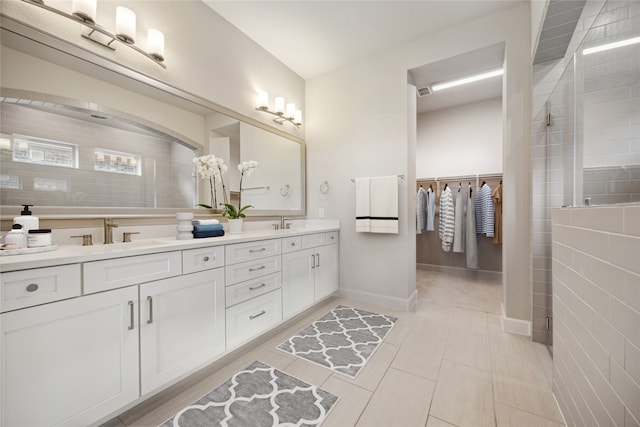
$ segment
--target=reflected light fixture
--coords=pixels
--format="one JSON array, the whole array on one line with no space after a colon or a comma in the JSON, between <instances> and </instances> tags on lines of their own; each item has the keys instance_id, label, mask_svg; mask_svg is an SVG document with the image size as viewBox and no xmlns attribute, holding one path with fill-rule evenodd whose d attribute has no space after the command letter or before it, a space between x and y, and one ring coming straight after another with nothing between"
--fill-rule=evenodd
<instances>
[{"instance_id":1,"label":"reflected light fixture","mask_svg":"<svg viewBox=\"0 0 640 427\"><path fill-rule=\"evenodd\" d=\"M294 103L287 103L286 105L283 97L276 97L274 100L274 109L273 111L269 109L269 94L265 91L258 91L258 105L255 110L261 111L276 116L273 121L281 125L285 122L289 122L298 128L302 125L302 114L301 110L296 108Z\"/></svg>"},{"instance_id":2,"label":"reflected light fixture","mask_svg":"<svg viewBox=\"0 0 640 427\"><path fill-rule=\"evenodd\" d=\"M503 69L501 68L499 69L467 77L446 82L436 83L431 86L431 90L434 92L470 83L486 79L503 75Z\"/></svg>"},{"instance_id":3,"label":"reflected light fixture","mask_svg":"<svg viewBox=\"0 0 640 427\"><path fill-rule=\"evenodd\" d=\"M97 6L97 0L73 0L72 5L72 15L76 16L86 22L91 23L95 23Z\"/></svg>"},{"instance_id":4,"label":"reflected light fixture","mask_svg":"<svg viewBox=\"0 0 640 427\"><path fill-rule=\"evenodd\" d=\"M49 11L83 25L86 29L81 35L85 38L115 51L114 42L118 41L150 59L165 69L164 59L164 36L159 30L149 30L148 39L148 52L135 45L136 31L136 16L134 12L124 7L118 6L116 10L116 27L115 34L95 23L96 16L97 0L73 0L71 14L45 4L43 0L21 0L24 2Z\"/></svg>"},{"instance_id":5,"label":"reflected light fixture","mask_svg":"<svg viewBox=\"0 0 640 427\"><path fill-rule=\"evenodd\" d=\"M608 50L640 43L640 36L636 37L619 41L583 49L582 54L587 55Z\"/></svg>"},{"instance_id":6,"label":"reflected light fixture","mask_svg":"<svg viewBox=\"0 0 640 427\"><path fill-rule=\"evenodd\" d=\"M136 28L136 16L134 12L127 8L120 6L116 7L116 30L115 34L118 39L128 44L135 44Z\"/></svg>"}]
</instances>

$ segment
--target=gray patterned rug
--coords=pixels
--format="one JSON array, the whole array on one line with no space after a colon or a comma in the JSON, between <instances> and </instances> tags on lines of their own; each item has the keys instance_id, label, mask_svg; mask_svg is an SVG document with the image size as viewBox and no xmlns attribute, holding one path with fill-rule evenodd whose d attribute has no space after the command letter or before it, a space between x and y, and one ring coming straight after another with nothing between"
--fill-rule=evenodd
<instances>
[{"instance_id":1,"label":"gray patterned rug","mask_svg":"<svg viewBox=\"0 0 640 427\"><path fill-rule=\"evenodd\" d=\"M284 425L291 426L319 426L337 401L338 397L262 363L256 360L248 367L234 375L227 381L193 404L183 409L170 419L163 423L161 427L207 427L218 426L241 427L267 427Z\"/></svg>"},{"instance_id":2,"label":"gray patterned rug","mask_svg":"<svg viewBox=\"0 0 640 427\"><path fill-rule=\"evenodd\" d=\"M354 378L364 366L397 321L395 317L383 315L344 306L338 306L318 320L281 344L276 348Z\"/></svg>"}]
</instances>

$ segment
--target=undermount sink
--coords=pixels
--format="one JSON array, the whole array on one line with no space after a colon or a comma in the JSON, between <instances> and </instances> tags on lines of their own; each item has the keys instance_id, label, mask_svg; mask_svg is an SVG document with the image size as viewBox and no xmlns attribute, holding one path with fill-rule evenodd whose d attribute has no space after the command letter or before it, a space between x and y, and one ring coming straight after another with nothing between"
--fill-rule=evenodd
<instances>
[{"instance_id":1,"label":"undermount sink","mask_svg":"<svg viewBox=\"0 0 640 427\"><path fill-rule=\"evenodd\" d=\"M139 241L135 241L123 243L102 244L98 244L90 246L80 246L79 249L85 253L107 253L153 247L166 245L166 242L158 240L143 240Z\"/></svg>"}]
</instances>

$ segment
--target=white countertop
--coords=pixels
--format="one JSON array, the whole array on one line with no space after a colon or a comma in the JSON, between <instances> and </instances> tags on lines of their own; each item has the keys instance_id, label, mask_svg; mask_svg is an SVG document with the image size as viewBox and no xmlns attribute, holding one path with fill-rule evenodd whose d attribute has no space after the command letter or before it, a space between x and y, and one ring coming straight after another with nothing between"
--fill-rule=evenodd
<instances>
[{"instance_id":1,"label":"white countertop","mask_svg":"<svg viewBox=\"0 0 640 427\"><path fill-rule=\"evenodd\" d=\"M191 249L275 238L282 238L328 231L339 231L339 225L310 225L303 227L290 229L276 230L269 229L249 230L236 234L226 234L220 237L178 240L174 237L142 239L127 243L100 244L91 246L71 245L58 246L56 250L31 254L9 255L0 256L0 272L19 270L108 259L180 250Z\"/></svg>"}]
</instances>

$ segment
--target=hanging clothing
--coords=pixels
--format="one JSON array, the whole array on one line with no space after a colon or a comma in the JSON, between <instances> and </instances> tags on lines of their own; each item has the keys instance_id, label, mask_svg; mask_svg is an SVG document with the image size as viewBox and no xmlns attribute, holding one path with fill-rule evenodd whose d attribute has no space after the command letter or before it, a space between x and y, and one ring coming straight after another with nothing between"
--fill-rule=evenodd
<instances>
[{"instance_id":1,"label":"hanging clothing","mask_svg":"<svg viewBox=\"0 0 640 427\"><path fill-rule=\"evenodd\" d=\"M478 269L478 259L476 233L473 232L476 228L476 220L474 202L472 195L472 187L469 185L466 196L467 203L466 206L466 249L466 268Z\"/></svg>"},{"instance_id":2,"label":"hanging clothing","mask_svg":"<svg viewBox=\"0 0 640 427\"><path fill-rule=\"evenodd\" d=\"M436 199L435 194L433 190L430 185L430 187L427 191L427 210L426 231L435 231L435 221Z\"/></svg>"},{"instance_id":3,"label":"hanging clothing","mask_svg":"<svg viewBox=\"0 0 640 427\"><path fill-rule=\"evenodd\" d=\"M448 186L442 191L440 198L439 227L439 236L441 240L442 249L446 252L451 252L454 235L455 214L454 209L453 194Z\"/></svg>"},{"instance_id":4,"label":"hanging clothing","mask_svg":"<svg viewBox=\"0 0 640 427\"><path fill-rule=\"evenodd\" d=\"M475 209L476 223L476 233L479 235L484 234L488 237L494 237L494 207L492 199L491 200L492 190L488 184L484 183L477 192Z\"/></svg>"},{"instance_id":5,"label":"hanging clothing","mask_svg":"<svg viewBox=\"0 0 640 427\"><path fill-rule=\"evenodd\" d=\"M422 186L420 186L416 195L416 234L420 234L424 231L426 227L427 213L427 193Z\"/></svg>"},{"instance_id":6,"label":"hanging clothing","mask_svg":"<svg viewBox=\"0 0 640 427\"><path fill-rule=\"evenodd\" d=\"M464 197L463 192L460 185L457 191L456 195L455 204L455 220L454 231L453 252L460 253L464 253L465 249L465 245L464 208L464 202L466 201L466 197Z\"/></svg>"},{"instance_id":7,"label":"hanging clothing","mask_svg":"<svg viewBox=\"0 0 640 427\"><path fill-rule=\"evenodd\" d=\"M493 244L502 244L502 184L499 184L495 189L492 194L492 199L495 205L495 210L494 237L492 241Z\"/></svg>"}]
</instances>

